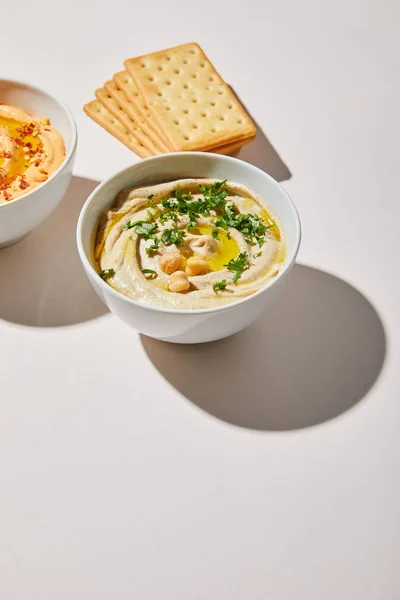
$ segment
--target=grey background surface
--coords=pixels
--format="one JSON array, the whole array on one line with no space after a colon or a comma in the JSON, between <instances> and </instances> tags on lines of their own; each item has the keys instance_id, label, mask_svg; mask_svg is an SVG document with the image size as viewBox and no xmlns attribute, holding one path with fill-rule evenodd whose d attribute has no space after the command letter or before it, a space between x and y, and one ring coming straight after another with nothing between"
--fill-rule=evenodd
<instances>
[{"instance_id":1,"label":"grey background surface","mask_svg":"<svg viewBox=\"0 0 400 600\"><path fill-rule=\"evenodd\" d=\"M63 203L42 226L16 246L0 251L0 598L5 600L136 599L145 600L322 600L395 600L399 597L400 325L399 248L399 3L392 1L273 1L133 2L13 2L5 0L1 12L8 17L0 37L1 75L28 80L62 97L75 114L80 136L75 178ZM258 123L259 137L240 154L280 179L297 204L303 223L303 244L286 296L254 326L227 341L197 348L178 348L141 337L108 314L87 283L75 249L75 223L81 206L97 182L138 159L84 115L80 108L128 57L192 40L200 43Z\"/></svg>"}]
</instances>

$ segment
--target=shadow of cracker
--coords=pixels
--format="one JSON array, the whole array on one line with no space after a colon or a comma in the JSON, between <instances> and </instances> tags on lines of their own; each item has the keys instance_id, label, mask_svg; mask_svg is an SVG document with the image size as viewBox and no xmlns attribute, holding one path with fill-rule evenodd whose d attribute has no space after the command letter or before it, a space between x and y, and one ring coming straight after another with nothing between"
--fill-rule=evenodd
<instances>
[{"instance_id":1,"label":"shadow of cracker","mask_svg":"<svg viewBox=\"0 0 400 600\"><path fill-rule=\"evenodd\" d=\"M232 92L240 103L242 104L246 111L252 119L256 127L257 131L256 138L251 142L243 147L235 157L252 164L266 172L279 182L285 181L291 178L291 172L270 142L260 127L255 119L250 113L239 97L235 90L231 87Z\"/></svg>"}]
</instances>

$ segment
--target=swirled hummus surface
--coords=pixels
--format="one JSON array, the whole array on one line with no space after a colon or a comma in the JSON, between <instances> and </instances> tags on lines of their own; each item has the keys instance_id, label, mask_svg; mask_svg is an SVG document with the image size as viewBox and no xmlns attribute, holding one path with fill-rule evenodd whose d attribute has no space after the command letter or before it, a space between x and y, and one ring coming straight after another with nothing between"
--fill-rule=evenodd
<instances>
[{"instance_id":1,"label":"swirled hummus surface","mask_svg":"<svg viewBox=\"0 0 400 600\"><path fill-rule=\"evenodd\" d=\"M0 105L0 204L14 199L30 191L47 180L50 176L61 164L64 160L66 155L64 141L60 134L51 126L48 118L38 119L19 109L8 105Z\"/></svg>"},{"instance_id":2,"label":"swirled hummus surface","mask_svg":"<svg viewBox=\"0 0 400 600\"><path fill-rule=\"evenodd\" d=\"M203 309L227 304L250 295L266 285L278 274L283 265L285 254L284 232L276 216L261 197L239 183L206 179L183 179L176 181L122 191L117 197L114 205L100 216L95 240L94 259L100 276L117 291L144 304L173 309Z\"/></svg>"}]
</instances>

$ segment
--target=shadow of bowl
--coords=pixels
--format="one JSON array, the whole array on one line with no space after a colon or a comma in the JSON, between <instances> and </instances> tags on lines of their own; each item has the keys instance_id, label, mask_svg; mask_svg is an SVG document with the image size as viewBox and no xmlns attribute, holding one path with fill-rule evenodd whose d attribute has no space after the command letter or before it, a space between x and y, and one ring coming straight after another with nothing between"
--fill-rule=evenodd
<instances>
[{"instance_id":1,"label":"shadow of bowl","mask_svg":"<svg viewBox=\"0 0 400 600\"><path fill-rule=\"evenodd\" d=\"M78 216L84 202L99 182L74 176L64 198L58 207L46 221L18 243L0 250L0 277L2 284L0 299L0 318L10 322L39 327L53 327L70 325L90 320L105 314L108 310L96 295L88 280L80 262L75 239Z\"/></svg>"},{"instance_id":2,"label":"shadow of bowl","mask_svg":"<svg viewBox=\"0 0 400 600\"><path fill-rule=\"evenodd\" d=\"M362 399L377 379L384 363L386 347L385 333L380 317L367 299L348 283L323 271L297 264L288 279L285 291L279 301L254 324L236 335L214 343L190 346L174 345L141 336L142 344L150 359L158 370L183 396L206 412L228 423L255 430L276 431L292 430L316 425L340 415Z\"/></svg>"}]
</instances>

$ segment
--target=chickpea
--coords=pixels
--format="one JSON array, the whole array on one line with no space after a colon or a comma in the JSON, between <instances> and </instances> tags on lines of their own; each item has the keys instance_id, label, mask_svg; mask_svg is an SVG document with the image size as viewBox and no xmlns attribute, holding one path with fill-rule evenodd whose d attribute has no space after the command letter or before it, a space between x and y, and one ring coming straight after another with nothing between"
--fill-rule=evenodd
<instances>
[{"instance_id":1,"label":"chickpea","mask_svg":"<svg viewBox=\"0 0 400 600\"><path fill-rule=\"evenodd\" d=\"M209 269L207 262L203 259L198 257L192 257L187 260L186 271L187 275L191 277L193 276L205 274Z\"/></svg>"},{"instance_id":2,"label":"chickpea","mask_svg":"<svg viewBox=\"0 0 400 600\"><path fill-rule=\"evenodd\" d=\"M159 260L160 267L166 274L170 275L176 271L182 269L183 260L181 255L176 252L168 253L161 256Z\"/></svg>"},{"instance_id":3,"label":"chickpea","mask_svg":"<svg viewBox=\"0 0 400 600\"><path fill-rule=\"evenodd\" d=\"M185 271L176 271L170 275L168 283L168 287L171 292L182 292L187 291L190 287L190 282L188 281L188 277Z\"/></svg>"}]
</instances>

